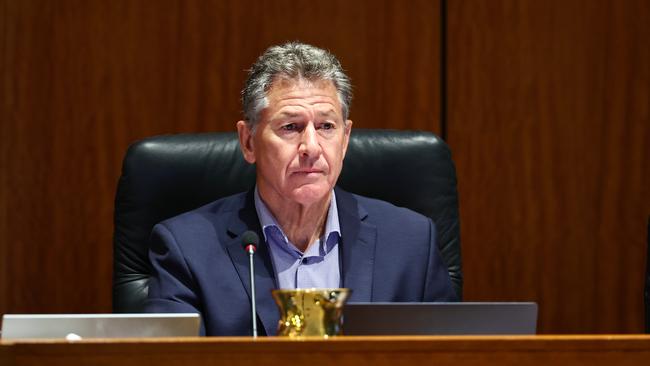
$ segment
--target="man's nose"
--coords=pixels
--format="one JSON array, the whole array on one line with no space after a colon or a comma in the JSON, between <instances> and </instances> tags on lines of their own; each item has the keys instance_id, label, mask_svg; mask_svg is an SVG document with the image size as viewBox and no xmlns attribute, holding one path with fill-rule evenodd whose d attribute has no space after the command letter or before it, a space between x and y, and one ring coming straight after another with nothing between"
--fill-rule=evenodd
<instances>
[{"instance_id":1,"label":"man's nose","mask_svg":"<svg viewBox=\"0 0 650 366\"><path fill-rule=\"evenodd\" d=\"M299 152L301 156L310 157L317 157L321 154L321 149L316 129L313 123L309 123L305 128L302 133L300 145Z\"/></svg>"}]
</instances>

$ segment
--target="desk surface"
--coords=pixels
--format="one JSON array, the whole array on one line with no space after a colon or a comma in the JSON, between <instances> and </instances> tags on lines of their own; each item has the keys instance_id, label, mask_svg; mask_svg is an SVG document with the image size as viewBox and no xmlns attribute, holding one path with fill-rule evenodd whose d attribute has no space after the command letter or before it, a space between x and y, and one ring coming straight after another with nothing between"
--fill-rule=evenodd
<instances>
[{"instance_id":1,"label":"desk surface","mask_svg":"<svg viewBox=\"0 0 650 366\"><path fill-rule=\"evenodd\" d=\"M96 339L70 342L59 340L28 340L0 342L0 365L117 365L121 366L210 365L222 364L233 365L329 365L346 366L371 364L376 365L501 365L514 365L518 366L558 364L567 365L642 365L650 363L650 335L544 335L540 336L418 336L364 337L336 337L328 339L317 339L309 338L298 340L274 337L251 338L245 337L169 338L127 339Z\"/></svg>"}]
</instances>

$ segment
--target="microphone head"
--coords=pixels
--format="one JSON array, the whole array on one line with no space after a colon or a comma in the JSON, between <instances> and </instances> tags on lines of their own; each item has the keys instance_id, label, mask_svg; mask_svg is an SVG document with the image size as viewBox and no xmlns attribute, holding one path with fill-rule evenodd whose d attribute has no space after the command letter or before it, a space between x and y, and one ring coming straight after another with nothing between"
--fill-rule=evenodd
<instances>
[{"instance_id":1,"label":"microphone head","mask_svg":"<svg viewBox=\"0 0 650 366\"><path fill-rule=\"evenodd\" d=\"M249 230L249 231L244 232L242 236L242 243L246 251L250 252L252 248L253 253L256 249L259 243L259 236L254 232Z\"/></svg>"}]
</instances>

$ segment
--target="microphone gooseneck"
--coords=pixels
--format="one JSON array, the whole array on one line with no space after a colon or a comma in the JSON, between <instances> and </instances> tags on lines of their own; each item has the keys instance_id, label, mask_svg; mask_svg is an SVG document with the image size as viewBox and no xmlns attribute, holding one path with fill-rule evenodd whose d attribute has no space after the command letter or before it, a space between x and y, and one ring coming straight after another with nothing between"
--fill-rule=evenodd
<instances>
[{"instance_id":1,"label":"microphone gooseneck","mask_svg":"<svg viewBox=\"0 0 650 366\"><path fill-rule=\"evenodd\" d=\"M251 231L246 231L242 236L242 243L246 252L249 257L249 270L250 280L251 302L252 330L253 337L257 337L257 325L256 304L254 266L254 255L257 249L259 242L259 236L255 232Z\"/></svg>"}]
</instances>

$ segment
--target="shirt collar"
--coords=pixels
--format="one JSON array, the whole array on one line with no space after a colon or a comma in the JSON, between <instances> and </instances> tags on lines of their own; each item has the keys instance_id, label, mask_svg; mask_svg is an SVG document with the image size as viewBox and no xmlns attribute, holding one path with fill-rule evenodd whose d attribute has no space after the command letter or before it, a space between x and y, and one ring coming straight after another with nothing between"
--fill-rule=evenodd
<instances>
[{"instance_id":1,"label":"shirt collar","mask_svg":"<svg viewBox=\"0 0 650 366\"><path fill-rule=\"evenodd\" d=\"M335 244L337 244L341 235L339 218L335 192L332 190L331 198L325 225L325 234L321 243L325 245L324 249L326 253L330 251ZM269 241L267 228L271 229L274 227L279 231L284 239L285 243L289 243L290 242L275 218L261 198L257 187L256 185L254 192L254 200L255 206L266 243ZM332 237L333 232L336 236Z\"/></svg>"}]
</instances>

